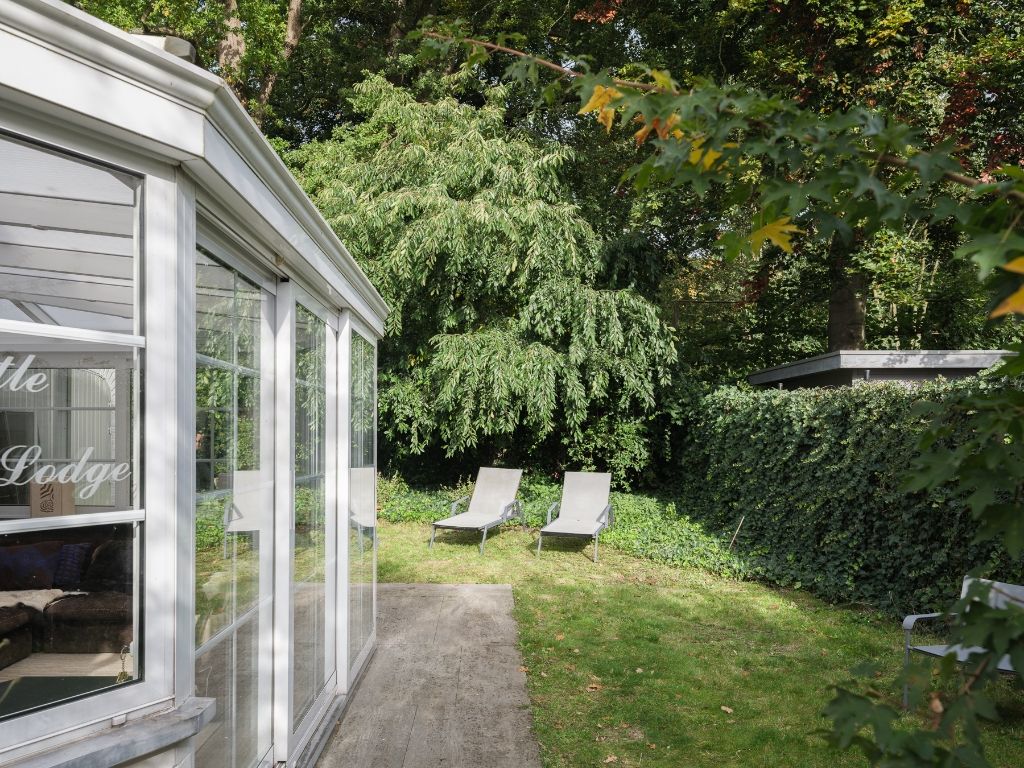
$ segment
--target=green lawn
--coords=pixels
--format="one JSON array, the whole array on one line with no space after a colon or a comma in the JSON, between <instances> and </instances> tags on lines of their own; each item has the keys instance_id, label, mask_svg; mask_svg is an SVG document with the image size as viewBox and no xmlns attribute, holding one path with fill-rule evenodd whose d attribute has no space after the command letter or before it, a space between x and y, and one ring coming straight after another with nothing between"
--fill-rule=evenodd
<instances>
[{"instance_id":1,"label":"green lawn","mask_svg":"<svg viewBox=\"0 0 1024 768\"><path fill-rule=\"evenodd\" d=\"M887 684L901 664L902 633L897 621L874 613L834 608L802 593L724 579L702 572L657 565L602 546L600 563L592 564L582 542L546 540L541 558L534 557L535 533L511 528L492 535L481 558L475 536L440 531L433 550L427 550L428 525L380 523L379 580L391 582L511 583L537 733L547 767L616 765L685 768L736 766L866 766L859 755L835 753L813 732L827 723L818 715L830 696L829 686L847 679L849 669L870 658L882 669L879 687ZM1003 722L987 729L987 743L994 766L1024 766L1024 694L1008 685L998 693Z\"/></svg>"}]
</instances>

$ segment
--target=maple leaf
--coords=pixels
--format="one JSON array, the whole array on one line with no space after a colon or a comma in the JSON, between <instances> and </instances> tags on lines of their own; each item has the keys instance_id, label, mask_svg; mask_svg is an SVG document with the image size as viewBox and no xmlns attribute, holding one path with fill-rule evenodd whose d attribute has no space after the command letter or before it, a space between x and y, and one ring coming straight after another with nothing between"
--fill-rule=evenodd
<instances>
[{"instance_id":1,"label":"maple leaf","mask_svg":"<svg viewBox=\"0 0 1024 768\"><path fill-rule=\"evenodd\" d=\"M596 84L590 98L577 114L586 114L595 111L599 112L597 120L610 132L614 122L615 110L608 106L611 102L621 97L622 93L615 88Z\"/></svg>"},{"instance_id":2,"label":"maple leaf","mask_svg":"<svg viewBox=\"0 0 1024 768\"><path fill-rule=\"evenodd\" d=\"M1024 285L1000 303L991 313L989 317L994 318L1010 314L1024 314Z\"/></svg>"},{"instance_id":3,"label":"maple leaf","mask_svg":"<svg viewBox=\"0 0 1024 768\"><path fill-rule=\"evenodd\" d=\"M641 121L644 122L644 126L634 134L636 142L638 145L643 143L652 131L661 139L665 139L671 134L679 138L683 135L679 130L672 131L673 126L679 122L679 114L673 114L666 120L657 117L648 122L646 118L640 117Z\"/></svg>"},{"instance_id":4,"label":"maple leaf","mask_svg":"<svg viewBox=\"0 0 1024 768\"><path fill-rule=\"evenodd\" d=\"M769 240L787 253L793 253L791 235L804 231L790 223L790 218L786 216L772 221L752 232L748 239L751 249L755 252L760 251L765 242Z\"/></svg>"}]
</instances>

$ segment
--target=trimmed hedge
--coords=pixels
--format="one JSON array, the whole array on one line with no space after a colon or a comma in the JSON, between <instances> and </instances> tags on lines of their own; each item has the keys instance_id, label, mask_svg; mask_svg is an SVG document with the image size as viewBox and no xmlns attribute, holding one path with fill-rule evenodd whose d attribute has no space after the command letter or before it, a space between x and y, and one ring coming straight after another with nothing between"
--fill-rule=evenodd
<instances>
[{"instance_id":1,"label":"trimmed hedge","mask_svg":"<svg viewBox=\"0 0 1024 768\"><path fill-rule=\"evenodd\" d=\"M675 502L643 494L612 493L612 500L616 523L602 535L602 541L636 556L678 566L695 567L726 576L742 576L747 572L743 561L728 550L719 537L707 533L702 526L680 514ZM467 482L451 488L413 488L397 477L381 477L379 481L379 496L378 505L380 517L391 522L415 522L428 523L448 516L451 502L472 492L472 484ZM547 478L525 475L521 484L519 497L523 503L527 524L536 529L543 525L549 505L560 498L561 486Z\"/></svg>"},{"instance_id":2,"label":"trimmed hedge","mask_svg":"<svg viewBox=\"0 0 1024 768\"><path fill-rule=\"evenodd\" d=\"M685 512L711 530L732 531L745 516L736 546L750 574L778 584L804 588L832 602L863 602L896 614L944 606L957 593L963 574L976 567L1001 580L1020 581L1024 568L994 544L973 544L976 527L964 505L944 489L931 493L906 494L901 486L925 423L913 413L914 403L925 399L940 403L986 384L975 378L952 382L932 382L916 387L880 383L833 389L763 390L720 389L702 398L699 417L691 428L682 468Z\"/></svg>"}]
</instances>

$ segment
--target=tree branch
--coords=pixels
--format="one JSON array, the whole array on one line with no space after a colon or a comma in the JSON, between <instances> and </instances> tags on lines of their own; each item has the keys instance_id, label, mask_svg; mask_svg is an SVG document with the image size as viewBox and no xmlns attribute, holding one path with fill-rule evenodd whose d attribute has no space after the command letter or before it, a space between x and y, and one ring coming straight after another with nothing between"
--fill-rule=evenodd
<instances>
[{"instance_id":1,"label":"tree branch","mask_svg":"<svg viewBox=\"0 0 1024 768\"><path fill-rule=\"evenodd\" d=\"M562 66L548 60L532 55L520 50L477 39L465 37L459 38L428 31L423 33L424 37L444 41L482 47L490 51L508 54L515 57L532 61L567 78L572 79L581 77L584 73ZM653 84L636 81L617 79L613 79L614 84L623 87L650 92L665 92L665 90Z\"/></svg>"},{"instance_id":2,"label":"tree branch","mask_svg":"<svg viewBox=\"0 0 1024 768\"><path fill-rule=\"evenodd\" d=\"M424 37L442 41L481 47L489 51L507 54L514 57L531 61L569 79L577 79L585 74L520 50L473 38L465 37L459 38L434 32L428 31L423 33ZM973 189L983 184L982 180L960 173L945 170L942 176L945 180ZM648 92L667 93L666 89L653 84L629 80L613 79L613 83L618 86ZM909 167L908 160L892 154L883 154L876 158L876 163L904 168ZM1006 198L1024 206L1024 191L1011 190L1006 193Z\"/></svg>"}]
</instances>

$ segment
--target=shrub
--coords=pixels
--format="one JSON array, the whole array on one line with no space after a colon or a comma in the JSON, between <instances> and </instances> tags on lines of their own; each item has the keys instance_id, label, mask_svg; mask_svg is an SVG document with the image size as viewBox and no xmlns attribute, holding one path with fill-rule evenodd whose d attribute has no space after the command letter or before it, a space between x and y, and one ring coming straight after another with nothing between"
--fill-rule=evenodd
<instances>
[{"instance_id":1,"label":"shrub","mask_svg":"<svg viewBox=\"0 0 1024 768\"><path fill-rule=\"evenodd\" d=\"M916 387L880 383L833 389L763 390L720 389L702 398L699 416L691 427L681 471L686 493L681 508L694 519L725 535L745 517L736 545L751 574L782 585L805 588L832 602L864 602L898 614L944 605L957 592L963 574L977 567L1002 580L1017 581L1024 569L995 545L973 543L976 527L964 505L946 489L910 494L903 489L904 478L925 422L913 409L918 401L946 402L975 388L993 386L973 378L954 382L932 382ZM959 424L949 439L957 445L957 431L967 427Z\"/></svg>"}]
</instances>

